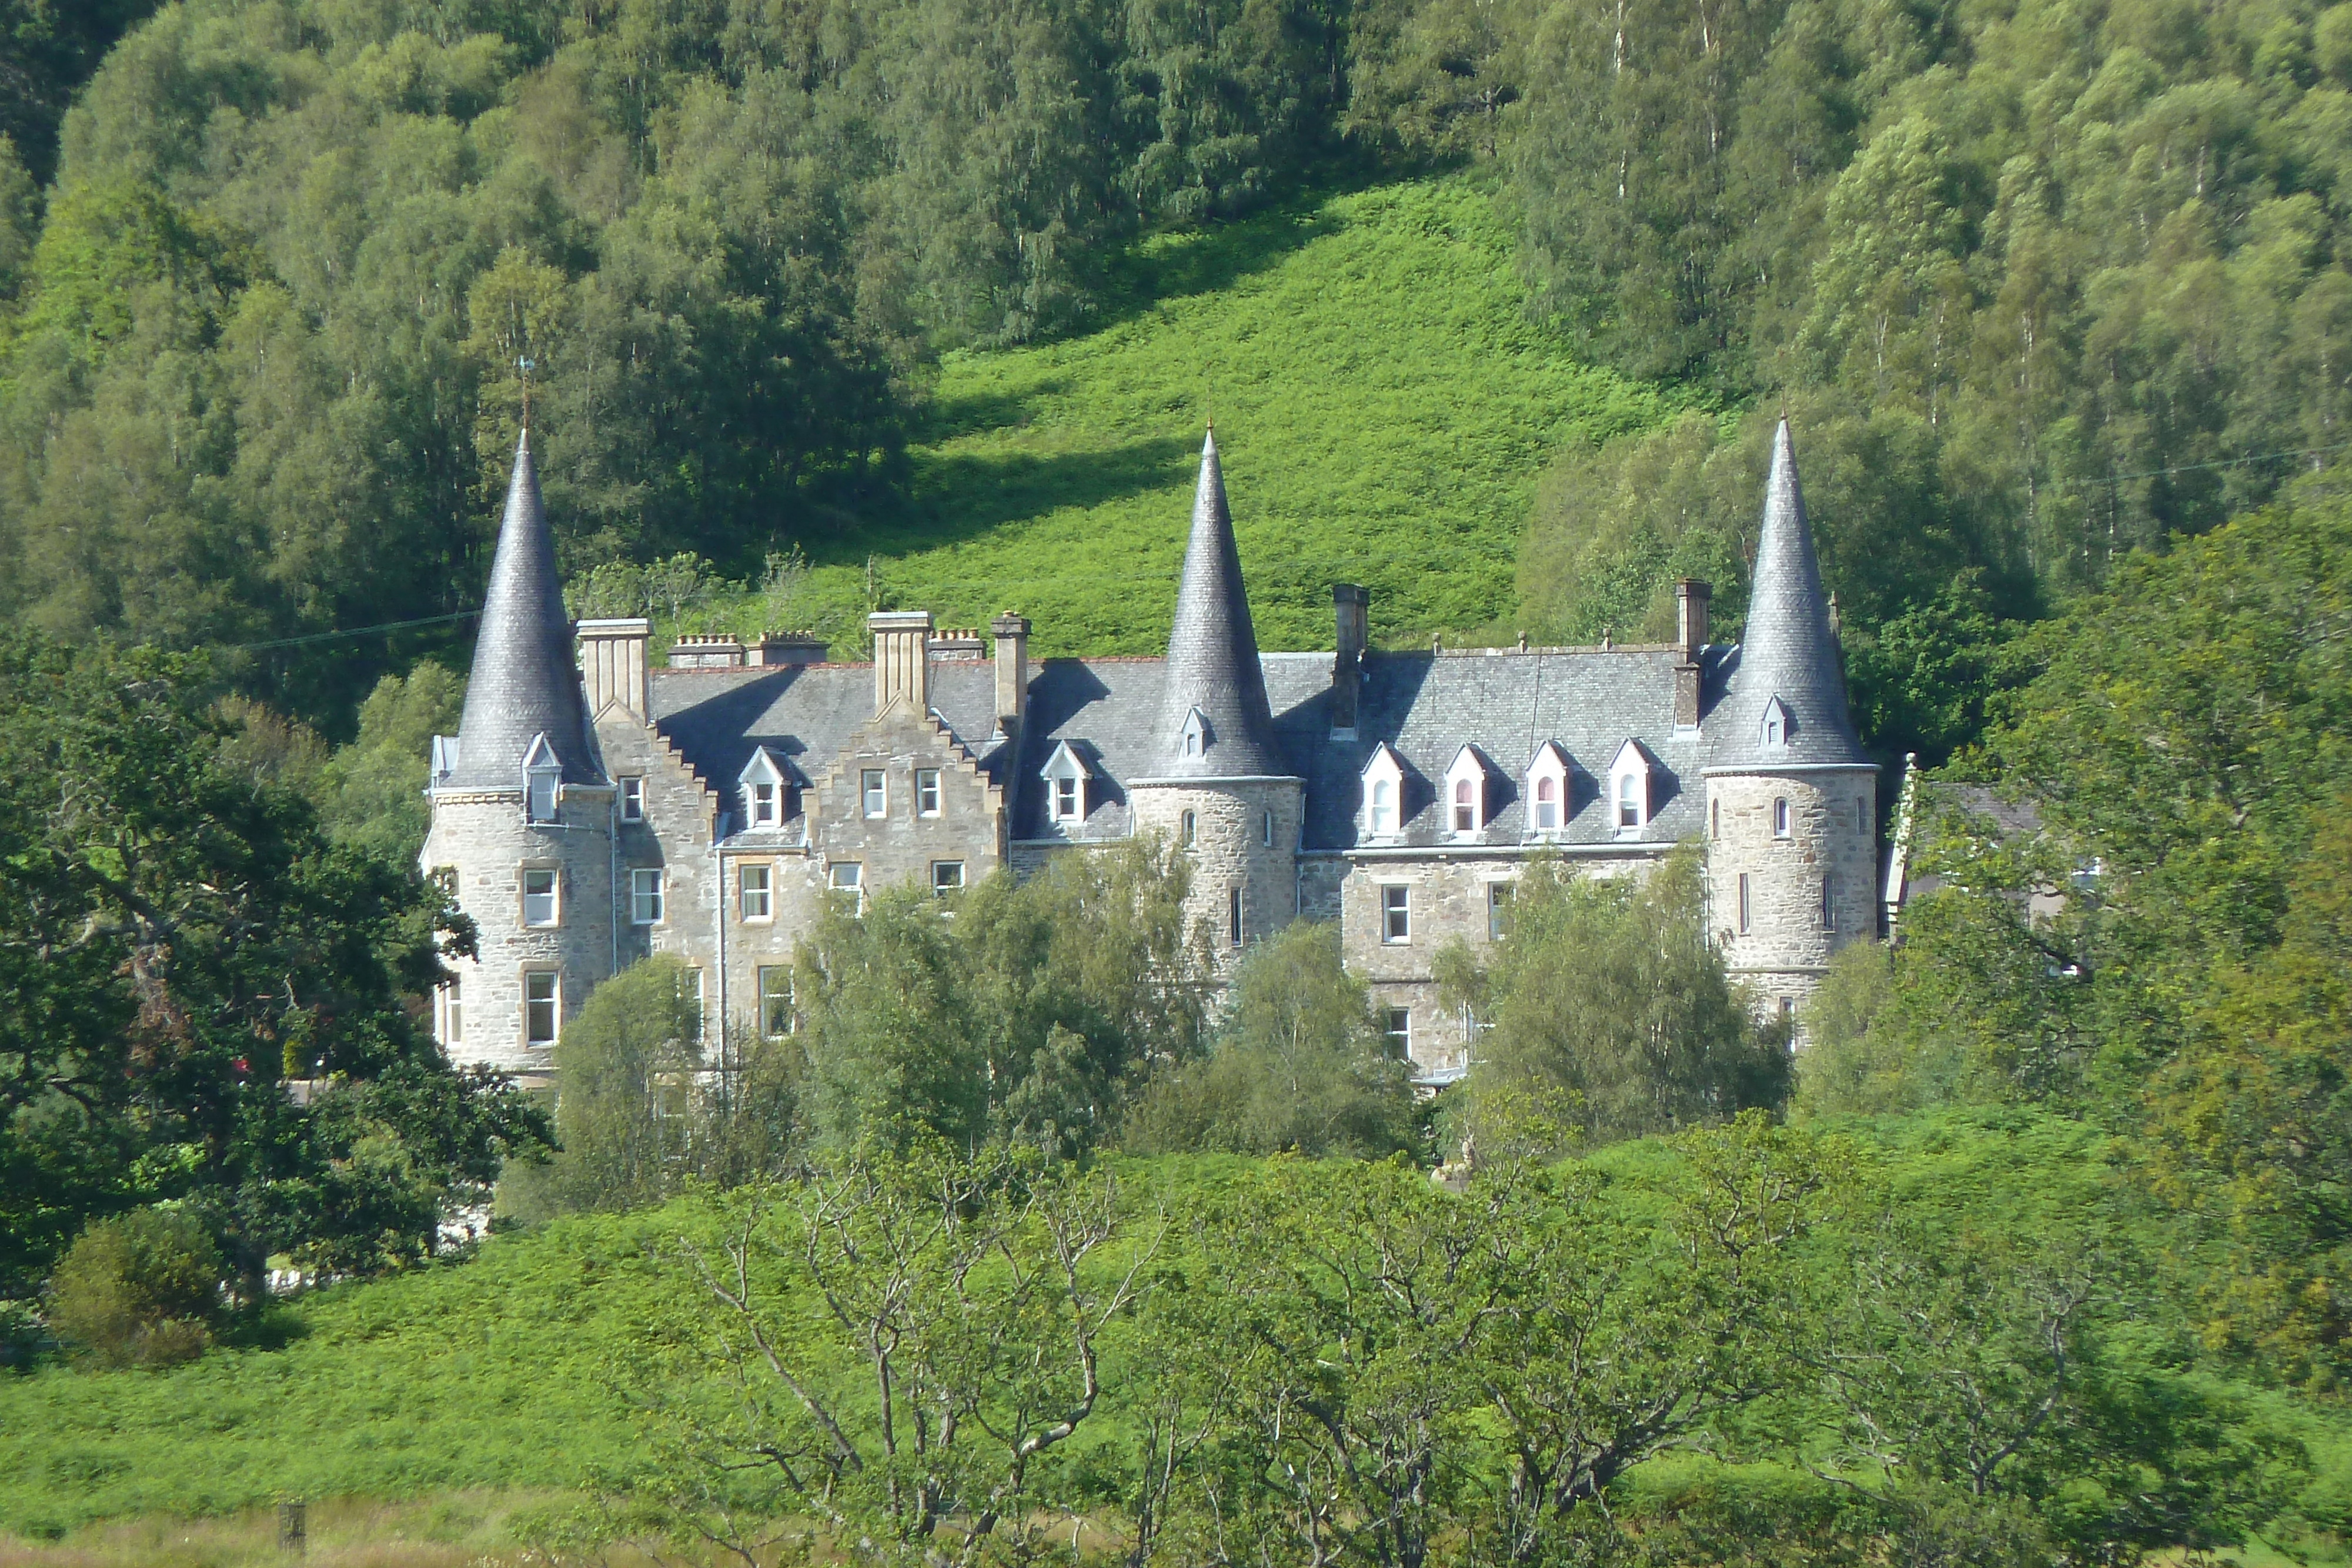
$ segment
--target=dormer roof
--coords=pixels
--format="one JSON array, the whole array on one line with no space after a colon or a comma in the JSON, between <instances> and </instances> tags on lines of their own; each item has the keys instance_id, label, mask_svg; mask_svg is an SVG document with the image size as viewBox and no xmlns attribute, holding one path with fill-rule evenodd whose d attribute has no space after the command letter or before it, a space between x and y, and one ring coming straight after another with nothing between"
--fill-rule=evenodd
<instances>
[{"instance_id":1,"label":"dormer roof","mask_svg":"<svg viewBox=\"0 0 2352 1568\"><path fill-rule=\"evenodd\" d=\"M544 735L568 784L601 783L554 554L527 434L519 443L482 614L453 764L441 788L509 790L519 786L525 754L535 737Z\"/></svg>"},{"instance_id":2,"label":"dormer roof","mask_svg":"<svg viewBox=\"0 0 2352 1568\"><path fill-rule=\"evenodd\" d=\"M1843 669L1804 507L1789 424L1784 418L1776 430L1748 618L1726 697L1706 718L1710 769L1868 764L1849 715ZM1790 721L1784 745L1768 747L1764 740L1766 708L1776 699L1786 708Z\"/></svg>"},{"instance_id":3,"label":"dormer roof","mask_svg":"<svg viewBox=\"0 0 2352 1568\"><path fill-rule=\"evenodd\" d=\"M1213 431L1204 443L1192 518L1167 658L1159 730L1166 755L1151 770L1157 778L1181 779L1282 776L1292 773L1276 742L1264 677ZM1188 756L1182 738L1196 712L1207 724L1208 745Z\"/></svg>"}]
</instances>

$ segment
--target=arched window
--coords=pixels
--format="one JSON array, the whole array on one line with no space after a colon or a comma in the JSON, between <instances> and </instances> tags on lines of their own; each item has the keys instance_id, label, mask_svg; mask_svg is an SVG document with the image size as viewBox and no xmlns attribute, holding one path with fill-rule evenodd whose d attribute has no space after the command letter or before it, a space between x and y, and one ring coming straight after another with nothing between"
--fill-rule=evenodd
<instances>
[{"instance_id":1,"label":"arched window","mask_svg":"<svg viewBox=\"0 0 2352 1568\"><path fill-rule=\"evenodd\" d=\"M1637 828L1643 825L1641 792L1643 780L1638 773L1629 771L1621 775L1618 781L1618 827L1622 828Z\"/></svg>"},{"instance_id":2,"label":"arched window","mask_svg":"<svg viewBox=\"0 0 2352 1568\"><path fill-rule=\"evenodd\" d=\"M1538 831L1555 831L1559 826L1559 788L1557 780L1549 777L1538 779L1536 790L1536 826Z\"/></svg>"},{"instance_id":3,"label":"arched window","mask_svg":"<svg viewBox=\"0 0 2352 1568\"><path fill-rule=\"evenodd\" d=\"M1791 835L1790 802L1784 798L1775 798L1772 810L1773 836L1786 839Z\"/></svg>"},{"instance_id":4,"label":"arched window","mask_svg":"<svg viewBox=\"0 0 2352 1568\"><path fill-rule=\"evenodd\" d=\"M1467 833L1476 830L1473 781L1467 779L1456 780L1454 790L1454 827L1455 831Z\"/></svg>"},{"instance_id":5,"label":"arched window","mask_svg":"<svg viewBox=\"0 0 2352 1568\"><path fill-rule=\"evenodd\" d=\"M1194 811L1188 810L1181 813L1180 819L1180 840L1182 844L1191 845L1195 841L1197 835L1197 817Z\"/></svg>"},{"instance_id":6,"label":"arched window","mask_svg":"<svg viewBox=\"0 0 2352 1568\"><path fill-rule=\"evenodd\" d=\"M1369 831L1375 835L1392 833L1395 830L1396 817L1393 783L1386 779L1378 779L1372 784L1369 818Z\"/></svg>"},{"instance_id":7,"label":"arched window","mask_svg":"<svg viewBox=\"0 0 2352 1568\"><path fill-rule=\"evenodd\" d=\"M1188 731L1183 737L1185 756L1197 758L1201 753L1201 735L1194 731Z\"/></svg>"}]
</instances>

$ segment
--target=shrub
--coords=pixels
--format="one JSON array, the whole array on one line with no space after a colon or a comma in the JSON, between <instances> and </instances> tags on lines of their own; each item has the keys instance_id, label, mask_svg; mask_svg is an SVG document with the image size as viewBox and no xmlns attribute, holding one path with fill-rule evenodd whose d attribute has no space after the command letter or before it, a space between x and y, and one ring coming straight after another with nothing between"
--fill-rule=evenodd
<instances>
[{"instance_id":1,"label":"shrub","mask_svg":"<svg viewBox=\"0 0 2352 1568\"><path fill-rule=\"evenodd\" d=\"M218 1312L224 1269L221 1254L202 1225L190 1214L144 1208L89 1225L59 1261L50 1281L48 1317L51 1327L88 1358L106 1366L163 1366L194 1359L210 1344L212 1322Z\"/></svg>"}]
</instances>

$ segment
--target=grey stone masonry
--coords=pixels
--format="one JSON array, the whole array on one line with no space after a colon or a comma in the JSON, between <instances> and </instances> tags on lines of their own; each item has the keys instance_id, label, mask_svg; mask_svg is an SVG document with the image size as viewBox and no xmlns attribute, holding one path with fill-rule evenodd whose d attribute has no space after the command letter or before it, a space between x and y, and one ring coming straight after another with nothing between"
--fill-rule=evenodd
<instances>
[{"instance_id":1,"label":"grey stone masonry","mask_svg":"<svg viewBox=\"0 0 2352 1568\"><path fill-rule=\"evenodd\" d=\"M1708 921L1732 975L1754 986L1763 1010L1795 1010L1811 996L1835 951L1854 941L1878 937L1876 773L1866 767L1801 770L1780 775L1711 774L1706 778Z\"/></svg>"},{"instance_id":2,"label":"grey stone masonry","mask_svg":"<svg viewBox=\"0 0 2352 1568\"><path fill-rule=\"evenodd\" d=\"M1134 792L1137 834L1156 834L1188 849L1192 881L1186 904L1187 927L1205 933L1222 968L1248 943L1287 925L1297 916L1298 901L1296 852L1300 825L1301 789L1297 779L1225 780L1213 786L1139 786Z\"/></svg>"}]
</instances>

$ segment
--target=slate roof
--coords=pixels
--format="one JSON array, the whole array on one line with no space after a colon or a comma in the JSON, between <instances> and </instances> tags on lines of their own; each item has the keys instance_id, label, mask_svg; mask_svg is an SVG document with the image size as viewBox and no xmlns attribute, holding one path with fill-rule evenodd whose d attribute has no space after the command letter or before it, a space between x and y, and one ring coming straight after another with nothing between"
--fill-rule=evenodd
<instances>
[{"instance_id":1,"label":"slate roof","mask_svg":"<svg viewBox=\"0 0 2352 1568\"><path fill-rule=\"evenodd\" d=\"M545 733L561 763L563 780L580 784L602 782L602 771L590 730L555 556L526 433L519 443L472 664L455 757L447 775L435 779L436 787L454 789L520 789L522 759L536 736Z\"/></svg>"},{"instance_id":2,"label":"slate roof","mask_svg":"<svg viewBox=\"0 0 2352 1568\"><path fill-rule=\"evenodd\" d=\"M1706 720L1711 744L1708 767L1727 768L1869 763L1850 718L1843 673L1805 512L1788 422L1783 418L1776 432L1746 630L1721 708ZM1777 695L1793 717L1785 747L1766 747L1762 737L1766 707Z\"/></svg>"},{"instance_id":3,"label":"slate roof","mask_svg":"<svg viewBox=\"0 0 2352 1568\"><path fill-rule=\"evenodd\" d=\"M742 805L737 780L756 749L763 746L786 768L795 788L814 783L829 770L857 730L874 716L874 675L869 663L650 671L649 705L655 727L722 797L723 806L740 826ZM994 779L1008 747L991 737L995 726L994 666L986 661L934 659L929 670L931 708Z\"/></svg>"},{"instance_id":4,"label":"slate roof","mask_svg":"<svg viewBox=\"0 0 2352 1568\"><path fill-rule=\"evenodd\" d=\"M1213 431L1204 442L1191 531L1172 624L1154 740L1160 753L1139 777L1189 779L1278 775L1288 771L1275 743L1268 700ZM1208 744L1199 755L1184 756L1181 740L1190 714L1197 708L1208 720Z\"/></svg>"}]
</instances>

